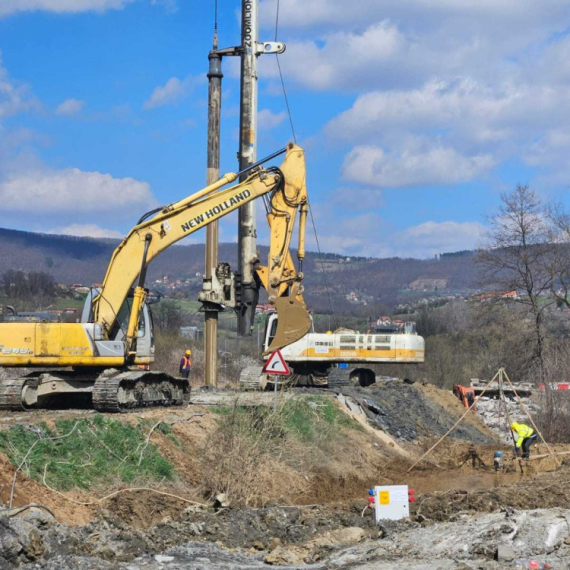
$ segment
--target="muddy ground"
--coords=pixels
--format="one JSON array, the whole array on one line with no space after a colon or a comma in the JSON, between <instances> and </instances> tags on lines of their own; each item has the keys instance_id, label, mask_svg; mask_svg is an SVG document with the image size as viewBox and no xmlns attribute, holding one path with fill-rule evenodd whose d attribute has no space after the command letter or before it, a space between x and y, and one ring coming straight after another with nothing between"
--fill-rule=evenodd
<instances>
[{"instance_id":1,"label":"muddy ground","mask_svg":"<svg viewBox=\"0 0 570 570\"><path fill-rule=\"evenodd\" d=\"M289 567L308 565L312 568L508 568L506 559L496 561L499 545L504 546L501 556L520 555L551 562L552 568L567 568L570 552L570 496L565 490L570 480L570 467L554 473L546 473L524 481L524 485L511 485L471 492L467 489L444 494L422 494L413 506L409 520L375 526L368 511L362 516L365 501L358 501L340 506L270 507L262 509L214 508L187 508L177 517L147 529L134 530L129 523L131 515L127 504L115 505L86 526L71 527L56 522L47 512L32 509L9 518L0 518L0 567L104 569L110 568L141 569L176 568L265 568L269 564Z\"/></svg>"},{"instance_id":2,"label":"muddy ground","mask_svg":"<svg viewBox=\"0 0 570 570\"><path fill-rule=\"evenodd\" d=\"M180 446L157 430L148 438L177 469L177 481L152 487L207 506L196 506L177 498L148 491L124 492L100 504L82 505L77 503L97 500L93 492L73 490L61 494L19 473L15 490L15 506L39 502L53 512L32 508L21 512L0 508L0 568L55 568L152 570L163 568L237 569L273 566L323 568L506 568L506 560L494 561L499 545L509 546L518 553L550 560L555 568L565 568L570 529L570 466L556 470L552 459L526 464L522 475L516 462L508 462L509 469L496 475L492 468L493 451L510 448L493 442L493 434L476 415L469 415L462 427L409 473L410 465L461 417L464 408L451 394L429 386L395 382L363 389L353 388L345 391L365 408L372 425L381 429L406 451L404 457L366 430L349 430L341 446L328 461L308 472L294 473L277 464L279 483L261 508L215 505L204 496L203 450L219 419L210 407L231 403L236 394L216 391L200 393L200 404L177 410L147 410L122 416L124 422L169 422ZM416 490L417 501L411 505L410 520L376 526L366 505L367 487L377 484L407 484ZM95 416L91 411L68 410L1 415L0 425L51 423L56 419ZM14 468L0 453L0 501L7 505ZM270 405L270 395L245 395L245 406ZM298 481L306 481L303 493L298 493ZM287 397L310 397L310 393Z\"/></svg>"}]
</instances>

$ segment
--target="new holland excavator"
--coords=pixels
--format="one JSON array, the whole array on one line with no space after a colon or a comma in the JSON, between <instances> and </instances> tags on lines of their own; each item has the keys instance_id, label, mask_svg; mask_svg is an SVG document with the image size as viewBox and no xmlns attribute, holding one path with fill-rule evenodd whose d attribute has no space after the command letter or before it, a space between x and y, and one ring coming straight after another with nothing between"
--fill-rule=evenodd
<instances>
[{"instance_id":1,"label":"new holland excavator","mask_svg":"<svg viewBox=\"0 0 570 570\"><path fill-rule=\"evenodd\" d=\"M20 410L41 405L64 395L90 394L93 407L99 411L118 412L126 409L152 405L181 405L190 400L189 381L158 372L140 370L154 362L154 337L145 281L148 264L160 253L186 236L259 197L264 197L270 229L270 250L267 266L257 265L258 283L265 288L280 317L279 327L268 350L280 348L303 337L312 325L302 297L302 273L296 270L289 248L296 220L299 214L298 258L301 264L304 254L305 227L308 210L304 153L300 147L290 144L286 148L255 164L243 172L226 174L219 181L179 201L146 213L113 252L101 289L93 289L87 296L80 323L28 322L0 322L0 410ZM218 265L211 279L205 281L199 299L203 304L239 308L235 293L236 277L224 263ZM260 167L264 163L286 152L286 156L280 167ZM223 188L246 173L248 177L241 183Z\"/></svg>"},{"instance_id":2,"label":"new holland excavator","mask_svg":"<svg viewBox=\"0 0 570 570\"><path fill-rule=\"evenodd\" d=\"M400 363L415 364L424 362L425 344L424 338L417 334L413 326L408 325L399 332L381 333L361 333L348 329L340 329L333 332L321 333L309 332L300 339L290 343L281 350L281 354L292 370L291 376L279 376L263 373L261 366L251 366L244 369L240 376L240 386L244 389L264 389L276 382L287 385L327 387L332 389L353 384L367 386L376 382L376 373L368 365L386 363ZM278 332L280 316L275 312L270 312L267 319L263 341L264 357L272 351L272 343Z\"/></svg>"}]
</instances>

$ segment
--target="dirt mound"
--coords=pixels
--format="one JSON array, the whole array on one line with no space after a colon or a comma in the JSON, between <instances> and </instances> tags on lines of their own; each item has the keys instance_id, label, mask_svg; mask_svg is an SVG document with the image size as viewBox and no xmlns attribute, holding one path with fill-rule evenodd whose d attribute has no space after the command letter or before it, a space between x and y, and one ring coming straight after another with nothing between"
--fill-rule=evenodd
<instances>
[{"instance_id":1,"label":"dirt mound","mask_svg":"<svg viewBox=\"0 0 570 570\"><path fill-rule=\"evenodd\" d=\"M448 395L442 390L417 384L410 385L400 381L392 381L384 383L378 383L366 388L353 387L342 389L342 393L353 397L364 408L370 421L394 437L406 441L412 441L420 437L442 436L456 422L464 411L459 402L454 401L452 395ZM483 424L473 417L463 422L451 433L449 437L481 444L494 442L495 437Z\"/></svg>"},{"instance_id":2,"label":"dirt mound","mask_svg":"<svg viewBox=\"0 0 570 570\"><path fill-rule=\"evenodd\" d=\"M14 506L26 505L32 503L44 505L57 513L58 519L63 522L74 525L86 524L93 516L92 510L88 506L77 505L64 499L58 494L50 490L19 472L17 477L14 495ZM0 500L3 505L9 505L13 477L15 468L4 454L0 453ZM75 500L89 502L83 497L78 495Z\"/></svg>"},{"instance_id":3,"label":"dirt mound","mask_svg":"<svg viewBox=\"0 0 570 570\"><path fill-rule=\"evenodd\" d=\"M438 388L432 384L423 383L415 383L413 386L434 402L445 408L448 413L457 420L466 412L464 405L459 400L451 391ZM472 412L466 415L463 421L475 426L479 431L493 439L497 439L494 431L490 429L480 415Z\"/></svg>"}]
</instances>

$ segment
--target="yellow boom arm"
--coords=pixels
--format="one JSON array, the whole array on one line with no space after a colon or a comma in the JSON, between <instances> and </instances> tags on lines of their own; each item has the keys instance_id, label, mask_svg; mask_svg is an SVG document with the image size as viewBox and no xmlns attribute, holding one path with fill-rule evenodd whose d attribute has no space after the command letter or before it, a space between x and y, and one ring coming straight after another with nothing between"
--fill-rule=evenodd
<instances>
[{"instance_id":1,"label":"yellow boom arm","mask_svg":"<svg viewBox=\"0 0 570 570\"><path fill-rule=\"evenodd\" d=\"M306 317L295 318L286 337L289 343L302 337L310 329L310 321L302 297L300 283L303 277L302 273L296 271L289 249L297 213L300 212L299 239L299 260L304 258L304 241L307 206L306 178L304 151L296 145L288 144L286 156L280 168L261 168L253 172L244 182L225 188L227 184L234 182L239 175L232 173L226 174L220 180L184 199L166 206L149 219L144 219L133 228L113 253L100 293L93 302L94 322L101 324L108 338L117 322L117 316L138 276L139 280L135 291L127 334L131 349L136 335L140 310L145 300L144 281L147 266L150 261L164 250L185 237L226 215L258 197L270 194L268 217L271 231L268 265L257 269L262 284L268 292L270 302L275 303L278 313L288 302L292 309L290 313L299 315L300 308ZM280 329L287 329L287 316L284 311ZM289 298L280 303L285 296Z\"/></svg>"}]
</instances>

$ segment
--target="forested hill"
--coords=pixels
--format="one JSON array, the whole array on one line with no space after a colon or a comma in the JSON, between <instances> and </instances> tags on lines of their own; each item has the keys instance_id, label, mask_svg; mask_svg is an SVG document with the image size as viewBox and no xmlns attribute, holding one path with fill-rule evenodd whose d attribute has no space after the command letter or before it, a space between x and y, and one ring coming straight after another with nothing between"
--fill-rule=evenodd
<instances>
[{"instance_id":1,"label":"forested hill","mask_svg":"<svg viewBox=\"0 0 570 570\"><path fill-rule=\"evenodd\" d=\"M306 297L313 306L324 309L331 305L328 299L330 291L335 307L347 309L378 305L391 309L398 303L411 301L419 297L477 290L477 275L473 252L440 255L438 259L423 260L394 258L388 259L363 258L324 254L322 264L317 254L309 252L304 265ZM102 281L109 259L119 240L87 238L26 232L0 228L0 274L9 269L28 271L44 271L50 273L57 282L68 284L75 283L90 284ZM204 245L199 244L171 247L151 263L148 274L149 282L167 275L170 280L185 277L194 277L204 271ZM219 260L229 262L235 269L237 264L236 244L220 244ZM261 245L260 250L262 261L267 255L267 247ZM345 297L353 293L351 300Z\"/></svg>"}]
</instances>

